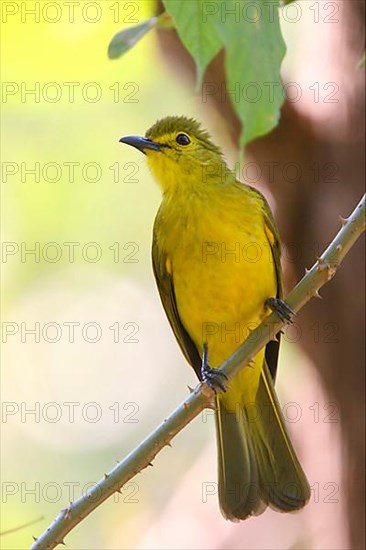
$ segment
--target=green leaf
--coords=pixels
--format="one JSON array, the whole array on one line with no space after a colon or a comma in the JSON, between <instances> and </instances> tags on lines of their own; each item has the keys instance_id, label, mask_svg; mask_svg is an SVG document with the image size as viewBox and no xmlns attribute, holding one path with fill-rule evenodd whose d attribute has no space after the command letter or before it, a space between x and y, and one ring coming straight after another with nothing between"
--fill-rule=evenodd
<instances>
[{"instance_id":1,"label":"green leaf","mask_svg":"<svg viewBox=\"0 0 366 550\"><path fill-rule=\"evenodd\" d=\"M284 95L280 75L280 68L285 52L285 47L280 28L278 12L280 4L279 0L269 0L264 2L260 0L163 0L166 9L171 15L181 40L196 62L199 84L201 84L205 68L224 45L226 54L225 67L227 78L227 93L223 92L217 83L210 83L210 94L217 93L222 101L231 101L234 109L243 125L240 141L241 148L250 141L269 132L278 123L281 107L284 101Z\"/></svg>"},{"instance_id":2,"label":"green leaf","mask_svg":"<svg viewBox=\"0 0 366 550\"><path fill-rule=\"evenodd\" d=\"M124 29L116 34L112 39L108 47L108 56L110 59L114 59L118 58L131 48L151 29L159 22L159 17L153 17L138 25Z\"/></svg>"},{"instance_id":3,"label":"green leaf","mask_svg":"<svg viewBox=\"0 0 366 550\"><path fill-rule=\"evenodd\" d=\"M222 49L223 45L216 31L215 27L209 19L205 20L205 0L163 0L166 9L172 17L175 27L182 42L195 61L197 72L197 81L196 88L199 89L202 83L204 73L207 66L216 55Z\"/></svg>"},{"instance_id":4,"label":"green leaf","mask_svg":"<svg viewBox=\"0 0 366 550\"><path fill-rule=\"evenodd\" d=\"M284 100L284 95L280 75L280 68L286 49L281 33L278 14L279 1L265 2L246 0L241 0L239 11L235 0L225 0L225 2L217 2L222 8L213 17L217 31L225 45L226 55L227 92L231 99L232 104L244 127L240 137L240 148L252 140L267 133L276 126L280 117L280 110ZM227 16L223 16L223 4Z\"/></svg>"}]
</instances>

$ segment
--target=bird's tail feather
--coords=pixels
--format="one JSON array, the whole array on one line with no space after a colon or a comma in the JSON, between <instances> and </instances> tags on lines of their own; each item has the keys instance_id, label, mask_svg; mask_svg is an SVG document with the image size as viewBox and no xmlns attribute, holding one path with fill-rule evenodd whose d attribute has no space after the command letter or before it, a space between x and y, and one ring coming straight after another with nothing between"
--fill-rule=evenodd
<instances>
[{"instance_id":1,"label":"bird's tail feather","mask_svg":"<svg viewBox=\"0 0 366 550\"><path fill-rule=\"evenodd\" d=\"M216 419L218 447L219 481L219 497L222 513L226 518L234 521L262 513L268 505L277 511L288 512L303 508L310 496L310 488L290 441L268 369L265 362L261 373L254 409L253 403L249 406L244 403L233 411L225 408L225 393L217 397L217 410Z\"/></svg>"}]
</instances>

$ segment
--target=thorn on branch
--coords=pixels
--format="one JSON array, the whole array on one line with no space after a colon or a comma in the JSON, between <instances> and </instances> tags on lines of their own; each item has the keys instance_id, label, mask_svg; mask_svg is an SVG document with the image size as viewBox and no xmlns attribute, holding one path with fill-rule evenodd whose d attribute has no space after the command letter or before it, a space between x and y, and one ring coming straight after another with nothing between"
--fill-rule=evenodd
<instances>
[{"instance_id":1,"label":"thorn on branch","mask_svg":"<svg viewBox=\"0 0 366 550\"><path fill-rule=\"evenodd\" d=\"M318 273L319 272L326 270L329 270L330 266L330 264L326 262L323 258L319 257L317 257L318 264L317 269Z\"/></svg>"},{"instance_id":2,"label":"thorn on branch","mask_svg":"<svg viewBox=\"0 0 366 550\"><path fill-rule=\"evenodd\" d=\"M331 280L334 276L337 270L337 265L334 265L332 266L328 264L328 280Z\"/></svg>"},{"instance_id":3,"label":"thorn on branch","mask_svg":"<svg viewBox=\"0 0 366 550\"><path fill-rule=\"evenodd\" d=\"M32 537L35 542L39 539L33 535L32 536Z\"/></svg>"},{"instance_id":4,"label":"thorn on branch","mask_svg":"<svg viewBox=\"0 0 366 550\"><path fill-rule=\"evenodd\" d=\"M207 384L201 382L201 384L200 389L203 397L208 400L208 399L212 399L212 398L215 394L214 390Z\"/></svg>"},{"instance_id":5,"label":"thorn on branch","mask_svg":"<svg viewBox=\"0 0 366 550\"><path fill-rule=\"evenodd\" d=\"M315 298L322 299L322 297L319 293L318 289L316 289L313 293L313 297Z\"/></svg>"},{"instance_id":6,"label":"thorn on branch","mask_svg":"<svg viewBox=\"0 0 366 550\"><path fill-rule=\"evenodd\" d=\"M71 508L73 503L70 501L69 505L64 509L64 513L65 519L69 519L71 515Z\"/></svg>"},{"instance_id":7,"label":"thorn on branch","mask_svg":"<svg viewBox=\"0 0 366 550\"><path fill-rule=\"evenodd\" d=\"M319 265L324 266L326 265L326 261L321 257L316 256L318 257L316 257L317 260Z\"/></svg>"},{"instance_id":8,"label":"thorn on branch","mask_svg":"<svg viewBox=\"0 0 366 550\"><path fill-rule=\"evenodd\" d=\"M339 216L339 220L342 226L343 226L347 223L348 219L341 216Z\"/></svg>"}]
</instances>

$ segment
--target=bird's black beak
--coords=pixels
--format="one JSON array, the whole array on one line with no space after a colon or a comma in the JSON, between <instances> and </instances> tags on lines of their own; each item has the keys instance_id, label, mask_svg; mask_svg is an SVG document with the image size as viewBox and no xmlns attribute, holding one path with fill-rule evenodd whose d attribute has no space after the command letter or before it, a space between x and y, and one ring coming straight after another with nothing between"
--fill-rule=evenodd
<instances>
[{"instance_id":1,"label":"bird's black beak","mask_svg":"<svg viewBox=\"0 0 366 550\"><path fill-rule=\"evenodd\" d=\"M159 143L155 142L144 137L136 136L127 136L119 138L119 142L127 144L132 146L136 148L142 152L146 154L145 151L147 149L156 151L160 151L162 147Z\"/></svg>"}]
</instances>

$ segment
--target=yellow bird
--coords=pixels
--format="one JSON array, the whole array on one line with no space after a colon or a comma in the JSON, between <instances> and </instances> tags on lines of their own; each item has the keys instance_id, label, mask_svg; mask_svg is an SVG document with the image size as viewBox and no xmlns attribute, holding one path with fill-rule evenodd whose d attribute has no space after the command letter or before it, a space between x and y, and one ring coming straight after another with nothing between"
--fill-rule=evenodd
<instances>
[{"instance_id":1,"label":"yellow bird","mask_svg":"<svg viewBox=\"0 0 366 550\"><path fill-rule=\"evenodd\" d=\"M282 276L280 262L280 246L277 228L268 204L260 192L238 181L225 163L221 151L195 120L181 116L165 118L155 123L146 133L146 137L130 136L119 139L146 154L148 164L162 190L163 198L154 223L152 251L153 268L162 303L177 340L187 360L194 369L198 377L216 389L224 385L216 370L247 337L249 331L259 325L273 308L282 318L288 318L290 310L282 300ZM279 340L270 342L255 358L252 365L244 368L227 386L226 391L216 394L216 418L219 476L218 489L221 511L226 518L235 521L260 514L269 506L277 511L288 512L303 508L310 496L310 488L291 443L274 389L279 346Z\"/></svg>"}]
</instances>

